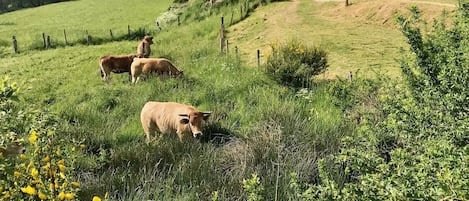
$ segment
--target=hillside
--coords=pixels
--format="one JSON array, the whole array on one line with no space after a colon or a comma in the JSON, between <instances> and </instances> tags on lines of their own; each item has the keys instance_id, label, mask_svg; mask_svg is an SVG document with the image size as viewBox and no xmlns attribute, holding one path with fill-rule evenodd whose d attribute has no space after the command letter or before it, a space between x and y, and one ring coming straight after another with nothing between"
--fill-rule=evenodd
<instances>
[{"instance_id":1,"label":"hillside","mask_svg":"<svg viewBox=\"0 0 469 201\"><path fill-rule=\"evenodd\" d=\"M187 4L174 6L172 0L78 0L21 10L0 15L0 74L4 76L0 85L0 129L2 146L17 137L28 150L19 157L0 157L0 200L28 200L74 198L78 200L187 200L235 201L253 199L264 200L340 200L339 196L359 201L361 197L403 200L411 199L434 200L466 198L468 168L462 169L467 161L467 102L467 74L440 60L436 64L446 68L438 79L458 77L442 83L453 91L427 89L422 99L412 98L412 94L420 95L419 91L408 91L401 79L376 78L372 71L385 72L395 77L400 76L397 61L400 47L406 47L405 38L393 23L394 13L414 3L424 6L425 18L431 18L444 9L452 9L451 0L403 1L356 0L346 9L339 1L318 1L300 0L273 2L259 7L252 1L246 19L238 14L243 1L219 1L212 7L204 0L191 0ZM298 39L309 45L322 45L329 53L330 69L322 77L330 80L320 80L300 89L277 81L262 68L256 67L255 50L261 49L263 63L269 54L269 44ZM142 30L154 36L151 57L167 57L179 69L184 70L183 78L158 77L150 75L137 84L131 85L126 74L112 73L110 83L106 84L100 77L99 58L105 55L133 54L142 31L127 37L127 27L130 23L132 30ZM177 102L191 105L202 111L211 111L211 116L203 123L205 135L198 139L189 134L181 143L174 135L158 135L147 141L144 136L140 115L142 108L149 101ZM220 16L232 16L235 24L227 26L230 54L220 54L219 45ZM180 24L167 22L160 31L155 25L155 20L172 11L169 7L182 9ZM41 32L49 33L57 45L49 49L42 48ZM359 69L367 76L356 76L353 81L333 79ZM21 51L18 55L11 52L11 35L17 36ZM98 41L89 45L83 44L85 29ZM457 49L437 58L456 58L459 53ZM70 44L62 43L63 29L67 30ZM448 59L448 62L467 64L466 60ZM109 29L113 30L118 39L109 37ZM239 48L240 55L233 54L234 45ZM433 99L432 94L441 91L441 96ZM445 138L436 138L440 133L445 133ZM451 142L454 129L456 143ZM452 112L462 118L455 120ZM363 174L369 180L360 180ZM449 40L438 40L442 44Z\"/></svg>"},{"instance_id":2,"label":"hillside","mask_svg":"<svg viewBox=\"0 0 469 201\"><path fill-rule=\"evenodd\" d=\"M398 64L395 60L399 58L399 48L406 47L405 40L395 24L395 13L407 14L410 6L415 5L420 8L424 19L431 20L440 16L443 10L451 11L455 9L456 0L440 1L411 1L407 0L387 1L374 0L368 1L359 0L351 1L351 6L345 7L343 1L325 0L314 1L295 0L281 2L259 7L249 18L233 26L228 29L230 43L239 47L245 61L252 65L256 64L257 60L255 50L260 48L264 62L269 53L271 44L282 42L293 39L299 39L311 45L320 45L329 51L330 67L324 77L331 78L338 76L345 77L350 70L354 72L358 70L373 74L372 72L382 72L396 77L399 73Z\"/></svg>"}]
</instances>

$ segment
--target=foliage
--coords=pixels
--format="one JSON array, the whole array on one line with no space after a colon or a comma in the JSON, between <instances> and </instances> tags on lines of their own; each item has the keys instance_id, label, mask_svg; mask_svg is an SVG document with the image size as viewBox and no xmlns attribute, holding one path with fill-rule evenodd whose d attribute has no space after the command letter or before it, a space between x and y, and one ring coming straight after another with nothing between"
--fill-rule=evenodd
<instances>
[{"instance_id":1,"label":"foliage","mask_svg":"<svg viewBox=\"0 0 469 201\"><path fill-rule=\"evenodd\" d=\"M0 178L3 178L0 182L0 197L4 200L10 199L21 200L76 200L76 194L80 188L80 184L72 179L74 168L74 161L78 155L76 152L80 149L79 142L72 139L61 138L57 136L57 122L52 115L44 111L38 111L31 108L26 108L20 111L15 105L18 103L12 101L18 91L14 84L9 84L8 79L3 79L0 91L0 108L2 112L8 111L8 114L4 114L6 118L2 118L2 133L1 137L2 147L6 141L5 147L12 143L12 138L21 141L25 131L29 133L27 143L23 145L28 151L18 156L0 156ZM13 133L14 130L19 133Z\"/></svg>"},{"instance_id":2,"label":"foliage","mask_svg":"<svg viewBox=\"0 0 469 201\"><path fill-rule=\"evenodd\" d=\"M325 71L328 67L326 51L318 47L310 47L303 44L302 42L293 40L283 44L272 45L272 54L267 57L266 68L267 73L280 83L294 87L304 87L309 85L313 76L317 75Z\"/></svg>"},{"instance_id":3,"label":"foliage","mask_svg":"<svg viewBox=\"0 0 469 201\"><path fill-rule=\"evenodd\" d=\"M3 0L1 1L0 2L0 14L4 12L9 12L25 8L41 6L44 5L54 3L66 1L70 1L68 0L28 0L30 1L23 0Z\"/></svg>"},{"instance_id":4,"label":"foliage","mask_svg":"<svg viewBox=\"0 0 469 201\"><path fill-rule=\"evenodd\" d=\"M460 9L449 28L445 20L434 22L432 31L421 31L425 26L419 23L419 11L415 6L412 10L414 15L410 18L398 17L402 31L408 40L411 52L400 62L407 85L401 86L391 82L386 86L384 95L380 97L381 103L378 109L383 118L367 121L360 127L356 136L343 138L341 153L327 157L319 163L321 182L303 188L304 192L309 191L308 195L320 200L406 200L411 199L434 200L469 200L468 168L469 150L468 139L469 115L467 98L469 94L467 66L469 66L469 31L467 10Z\"/></svg>"},{"instance_id":5,"label":"foliage","mask_svg":"<svg viewBox=\"0 0 469 201\"><path fill-rule=\"evenodd\" d=\"M263 200L263 198L261 194L264 189L264 188L260 182L260 178L256 175L258 174L252 174L250 179L243 179L243 187L249 194L247 201L258 201Z\"/></svg>"}]
</instances>

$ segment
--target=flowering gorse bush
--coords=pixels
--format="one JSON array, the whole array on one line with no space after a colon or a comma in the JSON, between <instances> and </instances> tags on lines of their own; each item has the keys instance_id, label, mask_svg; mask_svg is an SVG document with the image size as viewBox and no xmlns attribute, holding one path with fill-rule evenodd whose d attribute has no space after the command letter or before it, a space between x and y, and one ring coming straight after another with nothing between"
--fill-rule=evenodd
<instances>
[{"instance_id":1,"label":"flowering gorse bush","mask_svg":"<svg viewBox=\"0 0 469 201\"><path fill-rule=\"evenodd\" d=\"M1 110L3 115L2 122L2 130L1 141L6 143L2 146L7 146L14 141L24 141L23 145L27 151L23 154L8 156L0 156L0 195L0 200L76 200L76 195L80 188L80 184L73 179L72 174L79 149L85 147L79 142L72 139L67 139L57 135L58 129L58 124L53 115L48 114L46 111L39 111L28 108L20 111L12 99L16 94L18 90L14 85L10 85L7 79L3 79L0 90ZM9 120L7 119L20 120L20 122Z\"/></svg>"}]
</instances>

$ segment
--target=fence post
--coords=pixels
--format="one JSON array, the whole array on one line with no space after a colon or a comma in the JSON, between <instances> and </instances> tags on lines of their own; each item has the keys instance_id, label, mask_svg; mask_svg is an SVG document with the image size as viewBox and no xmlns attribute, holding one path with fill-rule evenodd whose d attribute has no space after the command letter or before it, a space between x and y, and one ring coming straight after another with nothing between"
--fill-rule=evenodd
<instances>
[{"instance_id":1,"label":"fence post","mask_svg":"<svg viewBox=\"0 0 469 201\"><path fill-rule=\"evenodd\" d=\"M48 50L51 46L51 42L50 37L51 36L47 35L46 43L46 47Z\"/></svg>"},{"instance_id":2,"label":"fence post","mask_svg":"<svg viewBox=\"0 0 469 201\"><path fill-rule=\"evenodd\" d=\"M226 53L228 56L229 52L229 42L227 38L226 43Z\"/></svg>"},{"instance_id":3,"label":"fence post","mask_svg":"<svg viewBox=\"0 0 469 201\"><path fill-rule=\"evenodd\" d=\"M87 30L86 31L86 39L87 45L90 45L92 41L92 39L91 34L90 36Z\"/></svg>"},{"instance_id":4,"label":"fence post","mask_svg":"<svg viewBox=\"0 0 469 201\"><path fill-rule=\"evenodd\" d=\"M43 43L43 47L46 48L46 40L45 33L42 33Z\"/></svg>"},{"instance_id":5,"label":"fence post","mask_svg":"<svg viewBox=\"0 0 469 201\"><path fill-rule=\"evenodd\" d=\"M230 25L229 23L230 27L233 23L233 19L234 11L231 12Z\"/></svg>"},{"instance_id":6,"label":"fence post","mask_svg":"<svg viewBox=\"0 0 469 201\"><path fill-rule=\"evenodd\" d=\"M259 68L260 66L260 51L258 48L257 53L257 62Z\"/></svg>"},{"instance_id":7,"label":"fence post","mask_svg":"<svg viewBox=\"0 0 469 201\"><path fill-rule=\"evenodd\" d=\"M12 36L13 49L15 54L18 54L19 53L17 43L16 37L14 36Z\"/></svg>"},{"instance_id":8,"label":"fence post","mask_svg":"<svg viewBox=\"0 0 469 201\"><path fill-rule=\"evenodd\" d=\"M349 71L348 74L348 78L351 82L353 78L353 76L352 71Z\"/></svg>"},{"instance_id":9,"label":"fence post","mask_svg":"<svg viewBox=\"0 0 469 201\"><path fill-rule=\"evenodd\" d=\"M111 39L114 40L112 29L109 30L109 31Z\"/></svg>"},{"instance_id":10,"label":"fence post","mask_svg":"<svg viewBox=\"0 0 469 201\"><path fill-rule=\"evenodd\" d=\"M128 38L130 38L130 33L131 35L130 31L131 33L130 29L130 25L128 25Z\"/></svg>"},{"instance_id":11,"label":"fence post","mask_svg":"<svg viewBox=\"0 0 469 201\"><path fill-rule=\"evenodd\" d=\"M63 31L65 44L66 46L68 44L67 39L66 32L65 28Z\"/></svg>"},{"instance_id":12,"label":"fence post","mask_svg":"<svg viewBox=\"0 0 469 201\"><path fill-rule=\"evenodd\" d=\"M345 5L346 7L349 6L349 0L345 0Z\"/></svg>"},{"instance_id":13,"label":"fence post","mask_svg":"<svg viewBox=\"0 0 469 201\"><path fill-rule=\"evenodd\" d=\"M178 14L177 19L178 26L180 26L181 22L180 24L180 16Z\"/></svg>"},{"instance_id":14,"label":"fence post","mask_svg":"<svg viewBox=\"0 0 469 201\"><path fill-rule=\"evenodd\" d=\"M224 45L224 18L222 15L221 19L221 23L220 36L220 47L221 53L223 53Z\"/></svg>"},{"instance_id":15,"label":"fence post","mask_svg":"<svg viewBox=\"0 0 469 201\"><path fill-rule=\"evenodd\" d=\"M238 47L236 45L234 49L235 49L235 56L238 57Z\"/></svg>"}]
</instances>

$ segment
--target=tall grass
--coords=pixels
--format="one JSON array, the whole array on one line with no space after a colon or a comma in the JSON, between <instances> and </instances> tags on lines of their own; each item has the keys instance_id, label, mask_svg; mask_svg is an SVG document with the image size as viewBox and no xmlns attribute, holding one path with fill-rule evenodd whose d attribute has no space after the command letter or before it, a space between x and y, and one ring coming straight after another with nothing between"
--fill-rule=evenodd
<instances>
[{"instance_id":1,"label":"tall grass","mask_svg":"<svg viewBox=\"0 0 469 201\"><path fill-rule=\"evenodd\" d=\"M129 83L125 74L112 74L110 84L105 84L99 76L98 60L101 55L133 53L137 42L131 41L112 42L93 46L78 45L42 51L33 50L17 55L8 55L2 58L0 73L8 75L22 87L22 104L26 107L33 104L49 108L59 116L64 130L63 136L84 139L86 144L85 157L79 159L75 174L81 184L80 200L90 200L93 195L103 196L108 191L112 200L209 200L216 191L220 200L245 200L247 195L242 186L242 181L253 173L258 174L265 189L262 193L265 200L287 200L291 197L289 187L290 173L294 172L300 175L300 180L313 182L318 179L316 161L324 155L337 151L340 137L354 130L343 121L341 111L333 105L325 84L316 84L307 96L299 96L295 90L279 85L264 74L263 69L248 67L234 55L220 55L217 37L219 25L219 16L213 16L203 20L156 33L152 57L166 57L171 59L177 67L184 70L184 79L175 79L150 77L134 86ZM149 143L145 142L139 118L141 109L147 101L174 101L193 105L199 109L212 111L212 115L205 125L205 135L202 140L186 139L181 143L173 136L161 136ZM59 12L59 6L76 9L96 3L85 1L75 1L43 8L52 12ZM113 26L122 25L106 16L103 20ZM31 11L9 13L11 19ZM39 30L40 21L31 25L33 30ZM84 20L82 26L92 23ZM108 1L102 5L112 6Z\"/></svg>"}]
</instances>

